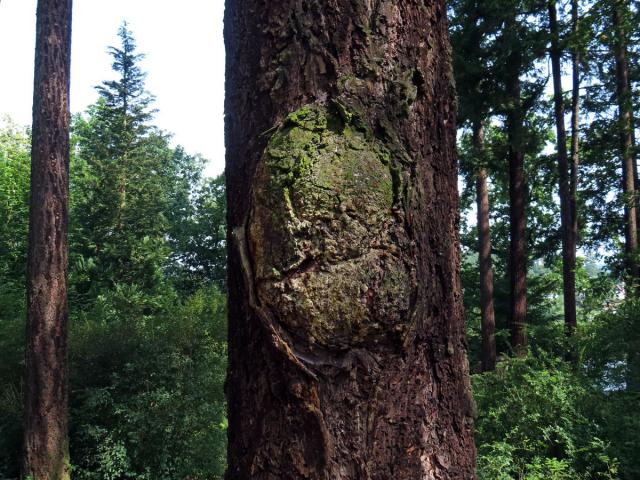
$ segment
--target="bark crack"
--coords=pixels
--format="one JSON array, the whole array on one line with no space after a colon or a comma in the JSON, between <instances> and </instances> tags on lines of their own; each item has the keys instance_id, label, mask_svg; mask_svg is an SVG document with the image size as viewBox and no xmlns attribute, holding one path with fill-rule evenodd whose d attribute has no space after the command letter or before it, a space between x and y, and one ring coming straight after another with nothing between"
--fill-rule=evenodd
<instances>
[{"instance_id":1,"label":"bark crack","mask_svg":"<svg viewBox=\"0 0 640 480\"><path fill-rule=\"evenodd\" d=\"M240 226L235 228L232 233L240 256L242 271L248 292L249 301L249 305L260 321L262 326L266 329L270 336L272 346L309 377L316 381L318 380L317 375L304 365L294 350L279 332L272 314L265 308L261 305L256 293L255 278L253 271L247 236L246 222Z\"/></svg>"}]
</instances>

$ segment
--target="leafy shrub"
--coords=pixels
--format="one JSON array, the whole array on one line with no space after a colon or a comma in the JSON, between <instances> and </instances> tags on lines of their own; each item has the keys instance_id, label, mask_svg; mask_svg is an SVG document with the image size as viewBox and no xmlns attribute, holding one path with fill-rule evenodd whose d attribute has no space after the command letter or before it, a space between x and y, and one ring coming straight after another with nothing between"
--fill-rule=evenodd
<instances>
[{"instance_id":1,"label":"leafy shrub","mask_svg":"<svg viewBox=\"0 0 640 480\"><path fill-rule=\"evenodd\" d=\"M592 408L599 399L586 380L574 372L569 364L560 360L530 357L526 359L512 359L501 362L495 372L473 375L474 396L480 413L476 422L478 453L478 468L479 478L487 480L525 479L530 480L597 479L615 478L617 461L610 456L611 448L609 443L599 440L605 433Z\"/></svg>"},{"instance_id":2,"label":"leafy shrub","mask_svg":"<svg viewBox=\"0 0 640 480\"><path fill-rule=\"evenodd\" d=\"M74 477L81 480L108 479L168 479L187 478L213 479L222 475L225 467L225 407L223 389L226 367L225 299L216 289L199 290L182 304L164 307L163 311L154 315L145 315L146 303L128 301L137 294L125 288L116 289L100 298L93 310L82 316L72 331L71 344L72 358L71 455L75 464Z\"/></svg>"}]
</instances>

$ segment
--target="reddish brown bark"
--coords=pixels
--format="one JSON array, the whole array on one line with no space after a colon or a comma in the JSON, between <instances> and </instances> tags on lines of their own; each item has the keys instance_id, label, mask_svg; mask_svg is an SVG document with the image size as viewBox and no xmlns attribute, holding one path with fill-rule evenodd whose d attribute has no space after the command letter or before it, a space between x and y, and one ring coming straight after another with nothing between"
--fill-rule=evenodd
<instances>
[{"instance_id":1,"label":"reddish brown bark","mask_svg":"<svg viewBox=\"0 0 640 480\"><path fill-rule=\"evenodd\" d=\"M623 19L626 8L623 1L615 1L613 9L613 24L615 33L614 50L616 69L616 96L618 105L619 125L623 174L623 192L625 196L625 243L626 259L630 289L636 296L638 293L638 281L640 273L640 267L638 263L638 226L637 175L635 157L634 122L627 53L627 36Z\"/></svg>"},{"instance_id":2,"label":"reddish brown bark","mask_svg":"<svg viewBox=\"0 0 640 480\"><path fill-rule=\"evenodd\" d=\"M478 123L474 128L474 145L478 156L481 160L481 165L478 170L478 175L476 188L477 198L477 220L479 244L478 248L480 273L480 297L482 350L481 357L482 371L491 371L495 369L496 361L495 321L493 294L493 275L491 253L492 249L490 236L489 203L486 168L484 166L485 149L484 140L484 127Z\"/></svg>"},{"instance_id":3,"label":"reddish brown bark","mask_svg":"<svg viewBox=\"0 0 640 480\"><path fill-rule=\"evenodd\" d=\"M71 27L71 0L38 0L37 16L33 122L28 268L27 277L27 333L25 391L24 475L35 480L60 480L69 478L67 419L68 390L67 383L67 247L69 139L69 83Z\"/></svg>"},{"instance_id":4,"label":"reddish brown bark","mask_svg":"<svg viewBox=\"0 0 640 480\"><path fill-rule=\"evenodd\" d=\"M506 82L506 88L510 106L507 113L507 131L509 142L509 186L510 208L510 259L509 266L511 287L510 304L510 319L511 345L515 353L519 356L527 355L527 333L526 314L527 310L526 287L527 264L526 233L526 217L525 210L527 193L524 170L524 110L522 104L521 92L520 71L522 67L522 53L516 49L509 55ZM515 24L516 20L514 15L510 23Z\"/></svg>"},{"instance_id":5,"label":"reddish brown bark","mask_svg":"<svg viewBox=\"0 0 640 480\"><path fill-rule=\"evenodd\" d=\"M229 370L227 388L229 416L228 480L261 479L474 479L475 451L472 433L473 404L469 386L459 273L454 100L444 2L335 0L329 2L228 0L225 13L225 37L227 52L226 136L229 243ZM322 279L325 292L313 289Z\"/></svg>"},{"instance_id":6,"label":"reddish brown bark","mask_svg":"<svg viewBox=\"0 0 640 480\"><path fill-rule=\"evenodd\" d=\"M572 213L575 209L575 196L572 200L571 191L571 177L567 147L567 138L565 124L564 100L562 87L561 52L556 2L555 0L549 0L548 5L551 42L550 55L552 67L557 143L561 220L563 270L563 291L565 330L569 336L576 330L576 304L575 281L576 253L576 239L574 235Z\"/></svg>"}]
</instances>

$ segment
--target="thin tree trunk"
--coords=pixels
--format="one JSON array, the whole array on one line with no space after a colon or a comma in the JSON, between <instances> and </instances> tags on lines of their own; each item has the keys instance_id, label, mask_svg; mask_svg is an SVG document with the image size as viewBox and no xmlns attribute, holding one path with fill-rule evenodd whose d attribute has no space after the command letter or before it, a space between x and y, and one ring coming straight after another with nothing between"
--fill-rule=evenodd
<instances>
[{"instance_id":1,"label":"thin tree trunk","mask_svg":"<svg viewBox=\"0 0 640 480\"><path fill-rule=\"evenodd\" d=\"M507 130L509 141L509 175L510 183L509 187L510 203L510 261L509 265L511 285L510 314L511 345L517 355L522 356L526 355L528 342L527 335L526 313L527 309L526 288L527 263L526 242L526 216L525 211L527 192L524 171L524 115L521 96L521 85L519 77L522 63L521 53L516 48L510 56L508 60L507 94L511 105L507 114ZM515 17L511 22L515 24Z\"/></svg>"},{"instance_id":2,"label":"thin tree trunk","mask_svg":"<svg viewBox=\"0 0 640 480\"><path fill-rule=\"evenodd\" d=\"M361 480L474 478L473 406L469 386L459 273L457 191L453 90L444 2L337 0L333 2L228 0L225 12L227 63L226 128L229 247L229 369L227 387L229 418L228 480L268 479Z\"/></svg>"},{"instance_id":3,"label":"thin tree trunk","mask_svg":"<svg viewBox=\"0 0 640 480\"><path fill-rule=\"evenodd\" d=\"M619 113L619 125L623 174L623 192L625 196L625 215L626 219L625 238L627 268L631 295L637 294L638 280L640 269L637 258L638 240L638 214L636 193L637 177L635 159L633 107L630 86L626 34L623 22L624 12L624 6L619 0L614 3L613 22L615 33L614 52L616 67L616 95Z\"/></svg>"},{"instance_id":4,"label":"thin tree trunk","mask_svg":"<svg viewBox=\"0 0 640 480\"><path fill-rule=\"evenodd\" d=\"M560 205L561 209L562 252L563 262L563 289L565 330L568 334L572 334L576 327L576 305L575 282L576 252L576 242L573 234L570 176L567 146L567 138L565 126L565 117L562 83L560 35L557 18L556 0L549 0L548 4L551 41L550 53L552 68L558 159Z\"/></svg>"},{"instance_id":5,"label":"thin tree trunk","mask_svg":"<svg viewBox=\"0 0 640 480\"><path fill-rule=\"evenodd\" d=\"M571 222L571 234L573 238L573 255L576 256L578 237L578 222L577 199L578 174L580 159L579 155L580 139L579 135L580 109L580 64L581 60L580 49L577 45L572 48L571 54L572 60L572 106L571 129L571 153L570 176L570 189L569 198ZM572 0L572 33L575 39L579 32L579 21L578 0ZM569 335L573 332L567 332Z\"/></svg>"},{"instance_id":6,"label":"thin tree trunk","mask_svg":"<svg viewBox=\"0 0 640 480\"><path fill-rule=\"evenodd\" d=\"M69 83L71 27L71 0L39 0L37 11L36 46L34 91L29 244L27 283L27 336L25 390L24 475L35 480L61 480L70 478L68 446L67 419L68 390L67 383L67 240L68 206L69 122Z\"/></svg>"},{"instance_id":7,"label":"thin tree trunk","mask_svg":"<svg viewBox=\"0 0 640 480\"><path fill-rule=\"evenodd\" d=\"M480 291L482 350L481 360L482 364L482 371L491 371L495 369L496 359L495 320L493 294L493 275L491 253L492 248L490 234L489 209L489 200L486 169L484 165L485 150L484 139L484 128L480 122L474 126L474 145L478 155L482 160L482 164L479 168L477 182L477 219L479 243Z\"/></svg>"}]
</instances>

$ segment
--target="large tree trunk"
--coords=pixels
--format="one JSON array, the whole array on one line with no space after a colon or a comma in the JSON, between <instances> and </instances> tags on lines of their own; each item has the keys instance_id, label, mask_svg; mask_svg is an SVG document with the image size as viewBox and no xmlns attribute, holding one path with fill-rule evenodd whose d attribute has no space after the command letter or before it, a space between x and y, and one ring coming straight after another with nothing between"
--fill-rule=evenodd
<instances>
[{"instance_id":1,"label":"large tree trunk","mask_svg":"<svg viewBox=\"0 0 640 480\"><path fill-rule=\"evenodd\" d=\"M229 356L228 390L229 422L228 479L474 479L475 452L472 431L473 404L470 392L459 278L457 180L452 79L444 2L337 0L331 2L227 0L225 16L227 59L226 131L229 246Z\"/></svg>"},{"instance_id":2,"label":"large tree trunk","mask_svg":"<svg viewBox=\"0 0 640 480\"><path fill-rule=\"evenodd\" d=\"M495 321L493 294L493 275L491 254L492 248L490 234L489 209L489 200L485 162L484 128L480 122L474 126L474 146L481 163L479 167L476 187L477 199L477 222L479 243L478 247L480 274L480 299L482 344L481 362L483 372L495 370L496 360Z\"/></svg>"},{"instance_id":3,"label":"large tree trunk","mask_svg":"<svg viewBox=\"0 0 640 480\"><path fill-rule=\"evenodd\" d=\"M640 265L638 261L638 208L637 187L638 183L634 133L633 103L630 85L629 70L627 55L627 34L625 30L624 19L627 9L626 2L620 0L614 2L613 23L615 34L614 51L616 67L616 94L618 106L620 139L623 176L623 191L625 198L625 248L628 279L628 296L640 296ZM628 371L627 388L631 391L640 391L640 352L638 348L638 342L630 341L628 356Z\"/></svg>"},{"instance_id":4,"label":"large tree trunk","mask_svg":"<svg viewBox=\"0 0 640 480\"><path fill-rule=\"evenodd\" d=\"M576 330L576 305L575 282L576 250L576 240L573 234L570 175L565 124L565 115L562 85L561 56L560 38L557 16L556 0L549 0L548 5L551 42L550 54L552 67L558 160L559 182L559 189L561 216L563 271L563 291L565 330L570 336Z\"/></svg>"},{"instance_id":5,"label":"large tree trunk","mask_svg":"<svg viewBox=\"0 0 640 480\"><path fill-rule=\"evenodd\" d=\"M71 22L71 0L38 0L37 16L33 122L27 297L28 305L25 392L24 475L35 480L60 480L69 478L67 399L67 249L69 134L69 89Z\"/></svg>"},{"instance_id":6,"label":"large tree trunk","mask_svg":"<svg viewBox=\"0 0 640 480\"><path fill-rule=\"evenodd\" d=\"M515 49L509 56L506 84L507 95L509 99L510 107L507 113L507 131L509 142L509 164L510 228L510 259L509 266L511 286L510 305L510 318L511 344L514 351L519 357L527 354L527 334L526 313L527 309L526 290L527 261L526 244L526 221L525 210L527 193L524 170L524 110L522 104L520 74L522 62L521 52ZM515 25L516 20L514 15L511 28Z\"/></svg>"}]
</instances>

